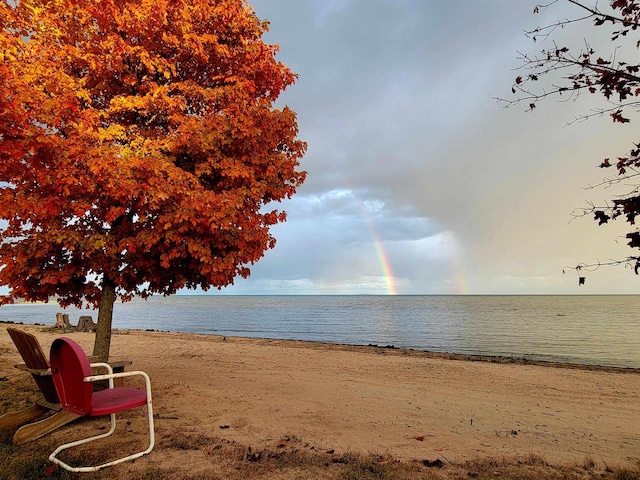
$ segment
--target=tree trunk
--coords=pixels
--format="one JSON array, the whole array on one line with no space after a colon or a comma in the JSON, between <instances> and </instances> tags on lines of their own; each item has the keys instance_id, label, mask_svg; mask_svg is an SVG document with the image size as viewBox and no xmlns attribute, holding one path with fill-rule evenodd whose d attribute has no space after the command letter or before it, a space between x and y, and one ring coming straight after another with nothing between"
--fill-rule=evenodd
<instances>
[{"instance_id":1,"label":"tree trunk","mask_svg":"<svg viewBox=\"0 0 640 480\"><path fill-rule=\"evenodd\" d=\"M111 338L113 307L116 298L115 291L115 283L105 276L103 280L101 297L100 299L93 354L96 357L102 362L108 362Z\"/></svg>"},{"instance_id":2,"label":"tree trunk","mask_svg":"<svg viewBox=\"0 0 640 480\"><path fill-rule=\"evenodd\" d=\"M68 314L58 313L56 313L56 322L55 327L58 328L66 329L67 328L71 328L71 327Z\"/></svg>"},{"instance_id":3,"label":"tree trunk","mask_svg":"<svg viewBox=\"0 0 640 480\"><path fill-rule=\"evenodd\" d=\"M93 321L92 316L80 316L79 319L78 324L76 327L76 331L87 332L95 332L96 328L96 324Z\"/></svg>"}]
</instances>

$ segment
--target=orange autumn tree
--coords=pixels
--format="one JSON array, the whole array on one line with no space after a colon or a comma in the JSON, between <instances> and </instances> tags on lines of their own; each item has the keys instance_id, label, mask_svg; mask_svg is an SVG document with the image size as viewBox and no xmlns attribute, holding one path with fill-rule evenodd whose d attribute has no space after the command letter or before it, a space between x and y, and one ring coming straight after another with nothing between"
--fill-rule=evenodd
<instances>
[{"instance_id":1,"label":"orange autumn tree","mask_svg":"<svg viewBox=\"0 0 640 480\"><path fill-rule=\"evenodd\" d=\"M291 109L273 107L280 93L295 81L296 75L274 58L278 47L265 44L261 37L267 29L244 0L0 0L0 220L0 285L10 287L4 303L20 298L35 302L55 296L61 305L99 307L94 355L108 359L114 301L155 294L171 295L180 289L220 287L232 284L236 276L248 277L251 265L276 243L268 228L285 220L285 212L264 206L292 196L306 175L297 168L307 145L297 139L296 115Z\"/></svg>"}]
</instances>

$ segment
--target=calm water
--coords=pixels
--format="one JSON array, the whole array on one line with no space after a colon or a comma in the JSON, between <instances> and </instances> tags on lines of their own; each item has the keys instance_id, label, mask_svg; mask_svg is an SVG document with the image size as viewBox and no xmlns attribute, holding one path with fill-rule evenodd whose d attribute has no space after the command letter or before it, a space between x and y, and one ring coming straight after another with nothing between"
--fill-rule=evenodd
<instances>
[{"instance_id":1,"label":"calm water","mask_svg":"<svg viewBox=\"0 0 640 480\"><path fill-rule=\"evenodd\" d=\"M442 352L521 357L531 359L640 368L640 296L173 296L167 298L153 297L146 302L138 299L126 304L117 303L114 310L114 328L133 329L150 329L234 336L305 340L344 344L373 344ZM0 321L55 324L55 312L63 311L55 304L33 305L12 305L0 307ZM95 321L98 312L67 309L73 325L81 314L92 314Z\"/></svg>"}]
</instances>

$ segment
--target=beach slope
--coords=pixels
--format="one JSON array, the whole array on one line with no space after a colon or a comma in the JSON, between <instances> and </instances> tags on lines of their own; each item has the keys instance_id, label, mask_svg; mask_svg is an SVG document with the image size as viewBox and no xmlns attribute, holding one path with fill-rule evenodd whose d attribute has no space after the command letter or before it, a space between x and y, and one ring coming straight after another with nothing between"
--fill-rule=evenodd
<instances>
[{"instance_id":1,"label":"beach slope","mask_svg":"<svg viewBox=\"0 0 640 480\"><path fill-rule=\"evenodd\" d=\"M145 370L151 377L160 447L153 452L154 462L162 462L162 435L175 431L219 437L258 449L274 448L285 438L295 437L299 443L317 451L356 452L388 454L400 459L440 459L446 462L461 462L478 458L538 455L556 464L583 462L587 459L612 465L637 465L640 460L640 374L636 371L573 368L441 358L436 355L372 347L353 347L297 342L140 331L118 331L113 335L111 357L133 360L132 369ZM9 382L23 381L26 374L12 367L21 360L6 331L7 324L0 324L0 376ZM60 333L41 326L16 325L36 335L46 351ZM67 334L90 353L93 342L93 334L73 332Z\"/></svg>"}]
</instances>

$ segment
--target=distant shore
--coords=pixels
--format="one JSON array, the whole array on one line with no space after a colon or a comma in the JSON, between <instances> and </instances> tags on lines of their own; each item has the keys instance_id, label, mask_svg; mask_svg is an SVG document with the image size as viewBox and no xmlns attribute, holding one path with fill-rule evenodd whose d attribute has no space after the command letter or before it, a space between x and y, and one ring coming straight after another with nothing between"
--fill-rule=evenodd
<instances>
[{"instance_id":1,"label":"distant shore","mask_svg":"<svg viewBox=\"0 0 640 480\"><path fill-rule=\"evenodd\" d=\"M554 463L580 462L587 458L613 465L635 465L640 459L640 370L630 369L559 365L506 358L440 354L371 346L358 347L294 341L268 340L191 334L125 330L113 333L111 357L133 359L133 368L149 372L152 381L159 428L212 433L259 449L274 446L282 437L294 435L315 449L388 453L402 459L435 459L461 461L484 457L539 455ZM12 381L25 374L12 367L21 360L5 329L12 325L36 334L46 352L59 333L50 327L0 323L0 347L3 353L0 363L0 376ZM77 341L90 353L93 343L93 333L70 332L66 334ZM138 462L158 462L160 453Z\"/></svg>"}]
</instances>

